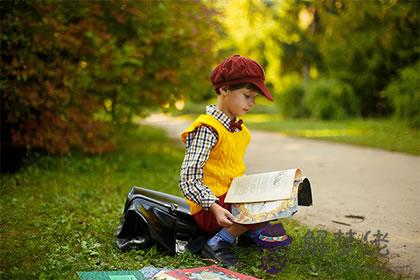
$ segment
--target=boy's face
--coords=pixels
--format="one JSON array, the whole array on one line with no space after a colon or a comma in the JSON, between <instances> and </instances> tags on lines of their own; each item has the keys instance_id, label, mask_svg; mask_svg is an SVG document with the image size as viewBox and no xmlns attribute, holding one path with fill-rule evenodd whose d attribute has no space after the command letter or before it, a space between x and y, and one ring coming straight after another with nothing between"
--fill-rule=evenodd
<instances>
[{"instance_id":1,"label":"boy's face","mask_svg":"<svg viewBox=\"0 0 420 280\"><path fill-rule=\"evenodd\" d=\"M240 116L246 114L255 104L255 99L259 94L255 91L250 89L244 88L233 90L229 90L220 88L220 92L222 99L221 106L223 111L231 117Z\"/></svg>"}]
</instances>

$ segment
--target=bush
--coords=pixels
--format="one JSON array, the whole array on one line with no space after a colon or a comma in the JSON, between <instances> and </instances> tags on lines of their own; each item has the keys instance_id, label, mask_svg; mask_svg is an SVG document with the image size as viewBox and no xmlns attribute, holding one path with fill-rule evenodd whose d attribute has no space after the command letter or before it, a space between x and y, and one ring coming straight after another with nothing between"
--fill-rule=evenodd
<instances>
[{"instance_id":1,"label":"bush","mask_svg":"<svg viewBox=\"0 0 420 280\"><path fill-rule=\"evenodd\" d=\"M358 100L351 86L344 82L335 79L327 78L323 78L321 79L310 82L306 89L304 100L304 104L309 112L310 117L327 120L336 119L344 119L357 116L360 114Z\"/></svg>"},{"instance_id":2,"label":"bush","mask_svg":"<svg viewBox=\"0 0 420 280\"><path fill-rule=\"evenodd\" d=\"M282 79L283 88L280 92L280 96L279 99L281 112L284 117L289 118L298 118L307 117L308 113L304 106L303 102L304 96L305 91L303 86L302 81L298 76L292 75L288 75Z\"/></svg>"},{"instance_id":3,"label":"bush","mask_svg":"<svg viewBox=\"0 0 420 280\"><path fill-rule=\"evenodd\" d=\"M409 125L416 128L420 128L420 61L414 65L403 68L399 73L398 78L392 81L385 89L384 94L390 100L393 107L395 117L399 119L407 121Z\"/></svg>"},{"instance_id":4,"label":"bush","mask_svg":"<svg viewBox=\"0 0 420 280\"><path fill-rule=\"evenodd\" d=\"M107 152L115 146L110 140L111 122L104 122L111 119L116 128L122 123L130 122L132 116L177 100L190 94L199 100L202 87L208 84L207 78L212 63L215 26L214 11L199 1L7 1L0 4L0 11L3 16L0 20L1 69L0 76L1 104L1 136L3 141L24 147L45 149L52 154L65 154L76 148L92 154Z\"/></svg>"}]
</instances>

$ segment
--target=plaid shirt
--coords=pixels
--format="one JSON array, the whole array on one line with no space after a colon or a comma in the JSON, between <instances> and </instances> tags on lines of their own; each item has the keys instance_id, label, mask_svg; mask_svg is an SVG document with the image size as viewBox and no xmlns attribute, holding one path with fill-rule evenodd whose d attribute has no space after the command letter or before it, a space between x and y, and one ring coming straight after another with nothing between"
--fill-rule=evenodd
<instances>
[{"instance_id":1,"label":"plaid shirt","mask_svg":"<svg viewBox=\"0 0 420 280\"><path fill-rule=\"evenodd\" d=\"M203 169L209 157L210 152L217 142L218 140L218 133L212 128L204 125L197 128L186 137L186 150L184 159L181 168L181 173L179 185L185 197L207 210L217 199L208 186L204 185L202 181L203 175ZM209 105L206 109L206 114L213 116L215 118L229 130L231 119L214 105ZM237 128L235 131L239 131Z\"/></svg>"}]
</instances>

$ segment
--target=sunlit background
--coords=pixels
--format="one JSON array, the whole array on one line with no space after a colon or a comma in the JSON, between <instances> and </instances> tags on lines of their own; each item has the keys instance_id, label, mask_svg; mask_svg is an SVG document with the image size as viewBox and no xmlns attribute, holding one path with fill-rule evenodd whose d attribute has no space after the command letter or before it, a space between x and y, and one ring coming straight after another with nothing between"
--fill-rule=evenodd
<instances>
[{"instance_id":1,"label":"sunlit background","mask_svg":"<svg viewBox=\"0 0 420 280\"><path fill-rule=\"evenodd\" d=\"M215 102L215 94L209 82L210 71L227 56L238 53L259 61L265 68L267 83L275 98L274 104L260 99L253 113L266 114L265 119L281 122L293 119L312 120L356 120L373 119L398 121L412 130L420 127L419 60L419 1L351 1L329 0L322 1L292 0L184 1L145 1L53 1L46 3L22 1L1 2L1 94L2 147L19 147L43 149L52 154L65 154L76 148L92 154L108 152L116 148L111 136L122 124L131 122L134 116L141 117L160 111L176 113L197 114L204 111L204 104ZM364 129L346 127L336 128L323 127L317 132L307 125L296 129L295 134L305 136L361 135ZM262 119L250 116L249 121L256 124L268 123Z\"/></svg>"}]
</instances>

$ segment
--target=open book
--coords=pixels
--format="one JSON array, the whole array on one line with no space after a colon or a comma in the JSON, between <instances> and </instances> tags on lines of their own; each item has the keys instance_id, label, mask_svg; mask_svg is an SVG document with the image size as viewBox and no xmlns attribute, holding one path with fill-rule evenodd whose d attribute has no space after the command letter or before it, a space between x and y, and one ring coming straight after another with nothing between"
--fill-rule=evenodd
<instances>
[{"instance_id":1,"label":"open book","mask_svg":"<svg viewBox=\"0 0 420 280\"><path fill-rule=\"evenodd\" d=\"M298 205L304 206L308 206L312 205L312 197L310 183L308 179L303 177L300 169L296 168L286 170L249 175L245 175L235 178L232 182L224 202L232 204L232 213L235 218L235 222L245 224L251 224L269 221L292 216L298 209Z\"/></svg>"}]
</instances>

